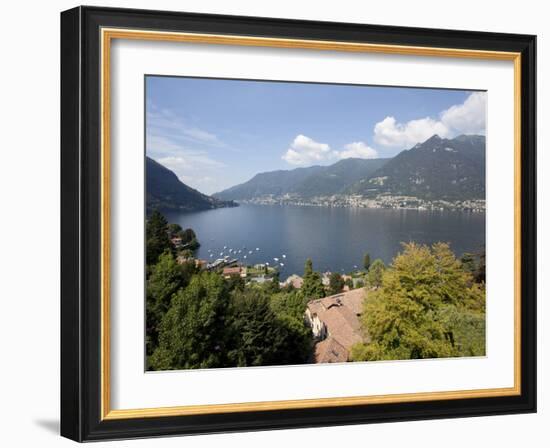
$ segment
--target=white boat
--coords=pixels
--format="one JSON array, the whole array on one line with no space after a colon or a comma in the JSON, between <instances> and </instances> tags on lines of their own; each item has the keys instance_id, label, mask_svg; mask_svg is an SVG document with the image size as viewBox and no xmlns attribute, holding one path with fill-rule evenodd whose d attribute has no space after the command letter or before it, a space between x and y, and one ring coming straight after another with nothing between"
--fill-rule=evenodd
<instances>
[{"instance_id":1,"label":"white boat","mask_svg":"<svg viewBox=\"0 0 550 448\"><path fill-rule=\"evenodd\" d=\"M283 254L282 257L285 258L286 258L286 254Z\"/></svg>"},{"instance_id":2,"label":"white boat","mask_svg":"<svg viewBox=\"0 0 550 448\"><path fill-rule=\"evenodd\" d=\"M279 258L275 257L274 258L273 257L274 261L279 262Z\"/></svg>"}]
</instances>

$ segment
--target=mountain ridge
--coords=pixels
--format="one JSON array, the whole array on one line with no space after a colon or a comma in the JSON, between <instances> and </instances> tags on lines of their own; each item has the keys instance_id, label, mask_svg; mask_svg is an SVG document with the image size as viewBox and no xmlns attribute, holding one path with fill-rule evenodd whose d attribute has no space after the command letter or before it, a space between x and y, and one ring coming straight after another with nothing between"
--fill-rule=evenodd
<instances>
[{"instance_id":1,"label":"mountain ridge","mask_svg":"<svg viewBox=\"0 0 550 448\"><path fill-rule=\"evenodd\" d=\"M303 197L310 197L320 195L330 195L342 193L356 181L381 167L388 159L371 159L347 158L328 166L322 166L316 165L305 168L300 167L290 170L279 170L268 172L258 173L248 181L217 193L212 196L220 199L247 200L269 195L273 196L292 195Z\"/></svg>"},{"instance_id":2,"label":"mountain ridge","mask_svg":"<svg viewBox=\"0 0 550 448\"><path fill-rule=\"evenodd\" d=\"M181 182L175 173L150 157L146 156L146 209L148 214L154 210L165 211L194 211L236 206L239 205L232 201L224 201L202 193Z\"/></svg>"},{"instance_id":3,"label":"mountain ridge","mask_svg":"<svg viewBox=\"0 0 550 448\"><path fill-rule=\"evenodd\" d=\"M246 182L234 186L212 195L218 199L249 201L268 197L275 198L290 197L306 199L339 195L360 195L366 197L375 197L381 195L410 196L428 200L444 200L485 199L485 137L480 135L460 135L451 139L442 138L435 134L431 137L391 158L367 159L352 158L341 160L331 165L300 168L259 173Z\"/></svg>"},{"instance_id":4,"label":"mountain ridge","mask_svg":"<svg viewBox=\"0 0 550 448\"><path fill-rule=\"evenodd\" d=\"M424 199L435 200L485 199L485 137L477 135L461 135L451 139L441 138L436 134L425 141L399 153L386 164L367 178L350 187L347 193L368 196L384 194L413 196Z\"/></svg>"}]
</instances>

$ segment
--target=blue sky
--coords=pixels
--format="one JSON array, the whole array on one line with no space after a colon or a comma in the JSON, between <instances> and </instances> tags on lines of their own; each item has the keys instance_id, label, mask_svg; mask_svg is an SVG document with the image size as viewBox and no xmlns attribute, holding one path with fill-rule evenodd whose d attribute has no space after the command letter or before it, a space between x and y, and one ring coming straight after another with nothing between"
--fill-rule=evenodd
<instances>
[{"instance_id":1,"label":"blue sky","mask_svg":"<svg viewBox=\"0 0 550 448\"><path fill-rule=\"evenodd\" d=\"M315 165L327 165L349 157L371 158L392 156L437 133L442 137L453 137L460 134L485 134L486 93L480 92L447 90L255 81L225 80L147 76L146 81L146 154L175 172L183 182L205 193L210 194L246 181L259 172Z\"/></svg>"}]
</instances>

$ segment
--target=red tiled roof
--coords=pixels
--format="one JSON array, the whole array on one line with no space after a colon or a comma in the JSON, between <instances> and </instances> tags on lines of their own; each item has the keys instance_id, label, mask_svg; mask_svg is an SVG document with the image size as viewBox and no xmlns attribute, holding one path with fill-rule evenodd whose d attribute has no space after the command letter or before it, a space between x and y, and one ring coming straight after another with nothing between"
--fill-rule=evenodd
<instances>
[{"instance_id":1,"label":"red tiled roof","mask_svg":"<svg viewBox=\"0 0 550 448\"><path fill-rule=\"evenodd\" d=\"M302 287L303 283L303 278L295 274L290 276L289 276L283 284L287 285L291 284L294 288L299 289Z\"/></svg>"},{"instance_id":2,"label":"red tiled roof","mask_svg":"<svg viewBox=\"0 0 550 448\"><path fill-rule=\"evenodd\" d=\"M338 344L346 350L346 360L350 349L355 344L366 340L364 339L358 315L362 313L363 301L366 295L366 291L363 287L351 291L311 301L308 304L308 309L312 315L317 315L320 321L326 326L328 337L316 345L316 359L321 358L325 355L326 349L322 347L329 346L333 348ZM317 350L323 350L318 357ZM337 351L340 355L334 357L343 356L341 351ZM318 362L329 362L327 361L315 361Z\"/></svg>"},{"instance_id":3,"label":"red tiled roof","mask_svg":"<svg viewBox=\"0 0 550 448\"><path fill-rule=\"evenodd\" d=\"M347 362L348 360L349 354L347 349L335 339L331 337L329 337L324 340L316 344L315 348L314 359L314 363L332 363Z\"/></svg>"}]
</instances>

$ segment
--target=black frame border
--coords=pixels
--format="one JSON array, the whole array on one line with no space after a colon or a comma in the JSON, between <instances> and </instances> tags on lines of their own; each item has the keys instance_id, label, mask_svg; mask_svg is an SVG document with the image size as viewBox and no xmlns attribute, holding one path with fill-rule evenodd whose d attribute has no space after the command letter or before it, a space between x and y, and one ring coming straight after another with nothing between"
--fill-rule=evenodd
<instances>
[{"instance_id":1,"label":"black frame border","mask_svg":"<svg viewBox=\"0 0 550 448\"><path fill-rule=\"evenodd\" d=\"M536 412L536 79L536 36L526 35L295 20L95 7L78 7L61 13L61 435L76 441L83 441L306 427ZM114 420L101 420L101 286L100 281L101 191L100 174L101 170L100 119L101 89L100 31L102 27L302 39L512 52L521 53L521 389L521 395L513 396L283 410Z\"/></svg>"}]
</instances>

